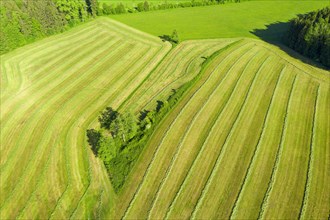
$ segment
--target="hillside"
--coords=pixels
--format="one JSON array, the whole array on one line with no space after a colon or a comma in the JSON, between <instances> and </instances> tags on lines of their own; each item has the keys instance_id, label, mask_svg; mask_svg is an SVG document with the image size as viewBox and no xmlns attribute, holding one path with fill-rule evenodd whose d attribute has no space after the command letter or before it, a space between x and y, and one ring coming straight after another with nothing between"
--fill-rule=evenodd
<instances>
[{"instance_id":1,"label":"hillside","mask_svg":"<svg viewBox=\"0 0 330 220\"><path fill-rule=\"evenodd\" d=\"M288 219L302 217L307 219L314 218L327 218L329 209L328 186L329 176L323 175L330 166L328 147L329 143L329 77L326 73L302 64L282 53L277 49L259 41L245 39L233 42L222 50L208 65L204 70L199 81L190 89L179 103L158 128L149 142L139 164L132 172L131 180L117 200L111 217L127 219L160 219L167 218L174 219L203 218L207 219L250 218L255 219L259 217L266 218Z\"/></svg>"},{"instance_id":2,"label":"hillside","mask_svg":"<svg viewBox=\"0 0 330 220\"><path fill-rule=\"evenodd\" d=\"M25 219L30 218L121 218L206 217L221 218L249 216L288 218L327 218L329 208L329 176L325 175L330 165L328 147L330 143L329 98L330 93L328 72L305 64L275 47L261 41L242 38L220 40L196 40L183 42L171 50L170 44L110 19L102 18L73 29L63 34L51 37L1 56L1 158L0 215L2 219L11 218ZM181 85L188 82L194 77L198 79L184 94L178 103L156 128L152 136L126 181L122 190L116 195L113 190L107 174L101 161L93 155L86 141L86 128L95 127L98 114L108 105L122 110L131 109L135 111L153 108L157 100L161 100Z\"/></svg>"}]
</instances>

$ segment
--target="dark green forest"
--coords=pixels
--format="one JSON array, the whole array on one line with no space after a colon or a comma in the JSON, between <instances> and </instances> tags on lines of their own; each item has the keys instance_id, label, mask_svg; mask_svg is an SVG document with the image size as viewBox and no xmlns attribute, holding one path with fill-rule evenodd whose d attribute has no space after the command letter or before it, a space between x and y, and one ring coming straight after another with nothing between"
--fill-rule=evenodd
<instances>
[{"instance_id":1,"label":"dark green forest","mask_svg":"<svg viewBox=\"0 0 330 220\"><path fill-rule=\"evenodd\" d=\"M62 32L70 27L71 27L87 20L92 17L96 16L98 7L97 0L17 0L0 0L0 18L1 22L0 35L0 54L3 54L14 49L42 38L53 34Z\"/></svg>"},{"instance_id":2,"label":"dark green forest","mask_svg":"<svg viewBox=\"0 0 330 220\"><path fill-rule=\"evenodd\" d=\"M287 36L287 45L291 48L304 55L319 62L328 67L330 67L330 7L326 7L326 8L313 12L304 15L300 15L296 18L291 21L290 28Z\"/></svg>"}]
</instances>

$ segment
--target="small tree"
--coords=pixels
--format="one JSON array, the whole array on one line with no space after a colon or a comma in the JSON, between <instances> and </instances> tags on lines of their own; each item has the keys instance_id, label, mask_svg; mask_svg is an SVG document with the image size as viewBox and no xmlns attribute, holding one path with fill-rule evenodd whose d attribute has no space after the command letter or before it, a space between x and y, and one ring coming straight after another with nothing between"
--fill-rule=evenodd
<instances>
[{"instance_id":1,"label":"small tree","mask_svg":"<svg viewBox=\"0 0 330 220\"><path fill-rule=\"evenodd\" d=\"M88 130L87 131L87 138L88 138L87 140L89 144L91 147L91 148L95 155L97 155L99 144L100 140L102 136L100 132L94 129L90 129Z\"/></svg>"},{"instance_id":2,"label":"small tree","mask_svg":"<svg viewBox=\"0 0 330 220\"><path fill-rule=\"evenodd\" d=\"M100 124L101 128L109 129L111 124L116 118L118 116L118 112L111 108L112 107L107 107L101 114L98 119Z\"/></svg>"},{"instance_id":3,"label":"small tree","mask_svg":"<svg viewBox=\"0 0 330 220\"><path fill-rule=\"evenodd\" d=\"M178 44L179 42L179 38L178 34L176 30L175 29L172 33L171 38L174 43Z\"/></svg>"}]
</instances>

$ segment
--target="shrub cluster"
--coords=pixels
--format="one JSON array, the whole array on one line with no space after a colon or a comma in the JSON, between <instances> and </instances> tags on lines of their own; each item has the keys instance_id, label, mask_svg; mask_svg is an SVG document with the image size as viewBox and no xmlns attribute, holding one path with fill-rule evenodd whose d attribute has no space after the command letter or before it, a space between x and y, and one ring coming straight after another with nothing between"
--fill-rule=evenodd
<instances>
[{"instance_id":1,"label":"shrub cluster","mask_svg":"<svg viewBox=\"0 0 330 220\"><path fill-rule=\"evenodd\" d=\"M326 66L330 67L330 6L323 9L303 15L300 15L296 18L291 21L290 28L287 37L287 45L298 52L319 62Z\"/></svg>"},{"instance_id":2,"label":"shrub cluster","mask_svg":"<svg viewBox=\"0 0 330 220\"><path fill-rule=\"evenodd\" d=\"M99 157L103 162L106 168L113 187L116 192L120 190L124 183L128 175L154 130L155 127L173 107L178 101L188 86L183 86L177 90L173 90L172 95L165 101L157 101L157 107L153 110L149 111L145 110L141 112L139 116L135 117L133 113L130 112L120 113L109 106L102 112L98 119L100 125L100 129L90 129L86 132L88 142L95 156Z\"/></svg>"}]
</instances>

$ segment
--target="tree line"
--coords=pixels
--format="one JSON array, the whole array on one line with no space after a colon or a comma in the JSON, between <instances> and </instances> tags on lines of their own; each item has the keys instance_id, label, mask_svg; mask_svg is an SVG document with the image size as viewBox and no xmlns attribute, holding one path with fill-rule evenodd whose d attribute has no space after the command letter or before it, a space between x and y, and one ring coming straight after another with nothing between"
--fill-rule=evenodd
<instances>
[{"instance_id":1,"label":"tree line","mask_svg":"<svg viewBox=\"0 0 330 220\"><path fill-rule=\"evenodd\" d=\"M98 5L97 0L44 0L40 1L22 0L12 0L8 1L0 1L0 16L1 24L0 31L0 54L2 54L46 36L61 32L72 26L85 21L97 15Z\"/></svg>"},{"instance_id":2,"label":"tree line","mask_svg":"<svg viewBox=\"0 0 330 220\"><path fill-rule=\"evenodd\" d=\"M326 8L303 15L299 15L294 19L290 23L290 27L287 36L287 45L301 54L317 61L330 68L330 7L326 7Z\"/></svg>"},{"instance_id":3,"label":"tree line","mask_svg":"<svg viewBox=\"0 0 330 220\"><path fill-rule=\"evenodd\" d=\"M100 16L103 15L111 15L115 14L132 13L150 11L158 10L162 10L176 8L196 7L203 6L207 6L212 5L223 4L226 2L239 2L242 0L199 0L201 1L195 0L187 1L176 3L168 2L166 1L162 3L158 3L154 4L145 0L146 1L138 2L136 6L132 7L126 7L123 3L111 4L107 3L103 3L99 8L98 13Z\"/></svg>"}]
</instances>

